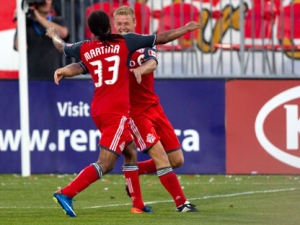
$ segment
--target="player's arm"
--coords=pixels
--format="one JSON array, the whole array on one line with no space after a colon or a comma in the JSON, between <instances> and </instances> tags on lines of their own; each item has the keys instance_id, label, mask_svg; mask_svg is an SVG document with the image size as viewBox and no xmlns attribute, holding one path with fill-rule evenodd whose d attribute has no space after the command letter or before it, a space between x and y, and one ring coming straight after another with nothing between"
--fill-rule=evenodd
<instances>
[{"instance_id":1,"label":"player's arm","mask_svg":"<svg viewBox=\"0 0 300 225\"><path fill-rule=\"evenodd\" d=\"M80 49L83 42L79 42L72 44L70 43L66 44L59 35L55 28L53 27L49 28L48 28L46 32L46 36L53 40L52 41L55 47L59 52L64 54L67 57L73 57L77 59L77 60L81 60L80 55Z\"/></svg>"},{"instance_id":2,"label":"player's arm","mask_svg":"<svg viewBox=\"0 0 300 225\"><path fill-rule=\"evenodd\" d=\"M46 32L46 36L48 36L51 40L52 38L52 41L56 49L61 53L63 53L63 48L65 44L65 43L62 38L61 38L59 34L54 27L49 27L51 28L48 28Z\"/></svg>"},{"instance_id":3,"label":"player's arm","mask_svg":"<svg viewBox=\"0 0 300 225\"><path fill-rule=\"evenodd\" d=\"M73 63L64 67L57 69L54 74L54 82L58 85L59 85L59 81L63 79L65 77L73 77L82 74L86 73L86 71L83 65L84 64L78 63Z\"/></svg>"},{"instance_id":4,"label":"player's arm","mask_svg":"<svg viewBox=\"0 0 300 225\"><path fill-rule=\"evenodd\" d=\"M140 66L136 68L132 69L129 70L134 74L136 78L138 83L141 83L142 75L144 75L148 74L152 72L156 69L157 65L157 61L154 59L150 59L144 63Z\"/></svg>"},{"instance_id":5,"label":"player's arm","mask_svg":"<svg viewBox=\"0 0 300 225\"><path fill-rule=\"evenodd\" d=\"M202 28L201 24L198 23L194 21L192 21L186 24L186 25L179 28L163 32L156 35L156 39L155 43L158 44L165 44L174 40L180 37L189 32L193 31L197 29L201 29Z\"/></svg>"},{"instance_id":6,"label":"player's arm","mask_svg":"<svg viewBox=\"0 0 300 225\"><path fill-rule=\"evenodd\" d=\"M140 71L138 72L142 75L145 75L150 73L154 71L157 67L157 62L156 60L151 58L152 59L150 59L145 62L140 66L136 68L132 69L130 69L131 73L133 71Z\"/></svg>"},{"instance_id":7,"label":"player's arm","mask_svg":"<svg viewBox=\"0 0 300 225\"><path fill-rule=\"evenodd\" d=\"M133 33L128 33L124 35L123 36L125 40L126 44L128 48L131 53L136 50L141 48L154 46L156 44L165 44L179 38L180 37L189 32L202 28L201 24L198 23L194 21L192 21L186 24L186 25L179 28L163 32L155 35L140 35ZM129 61L127 61L127 65L129 65Z\"/></svg>"}]
</instances>

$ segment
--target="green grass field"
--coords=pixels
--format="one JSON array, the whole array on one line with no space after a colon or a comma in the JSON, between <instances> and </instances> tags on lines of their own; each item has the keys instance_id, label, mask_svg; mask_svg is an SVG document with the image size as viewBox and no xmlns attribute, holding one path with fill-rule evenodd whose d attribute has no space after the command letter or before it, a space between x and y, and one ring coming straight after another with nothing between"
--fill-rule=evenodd
<instances>
[{"instance_id":1,"label":"green grass field","mask_svg":"<svg viewBox=\"0 0 300 225\"><path fill-rule=\"evenodd\" d=\"M48 224L63 225L71 224L108 225L151 225L155 224L162 225L235 225L253 224L258 225L300 225L300 176L293 175L279 176L273 176L245 175L241 176L205 175L178 175L182 186L187 197L201 211L197 213L181 213L175 212L175 206L170 196L161 185L156 175L141 176L141 184L144 201L152 206L154 213L130 214L131 202L124 190L124 179L122 175L106 175L81 193L75 197L74 207L77 217L71 218L65 215L59 205L52 200L52 194L57 188L65 186L69 181L73 179L75 175L33 175L29 177L24 177L8 174L10 175L0 175L0 224L6 225L17 224L44 225Z\"/></svg>"}]
</instances>

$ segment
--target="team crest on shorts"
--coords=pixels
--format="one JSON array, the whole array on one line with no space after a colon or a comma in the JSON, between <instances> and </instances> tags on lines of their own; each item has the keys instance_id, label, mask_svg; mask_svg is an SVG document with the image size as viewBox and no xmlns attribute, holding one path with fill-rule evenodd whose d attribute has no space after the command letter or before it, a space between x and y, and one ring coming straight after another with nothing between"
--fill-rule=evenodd
<instances>
[{"instance_id":1,"label":"team crest on shorts","mask_svg":"<svg viewBox=\"0 0 300 225\"><path fill-rule=\"evenodd\" d=\"M147 140L146 141L150 143L153 143L155 140L156 139L153 134L148 134L147 136Z\"/></svg>"}]
</instances>

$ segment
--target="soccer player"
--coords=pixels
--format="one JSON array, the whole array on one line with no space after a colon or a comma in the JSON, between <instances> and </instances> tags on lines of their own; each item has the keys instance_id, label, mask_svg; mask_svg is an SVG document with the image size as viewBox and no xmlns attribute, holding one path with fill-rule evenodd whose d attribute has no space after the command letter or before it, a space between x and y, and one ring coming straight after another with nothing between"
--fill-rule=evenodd
<instances>
[{"instance_id":1,"label":"soccer player","mask_svg":"<svg viewBox=\"0 0 300 225\"><path fill-rule=\"evenodd\" d=\"M131 126L134 133L135 142L141 151L149 154L152 159L146 161L138 162L139 174L143 174L156 172L162 184L173 198L178 212L198 212L195 206L189 203L185 197L176 175L171 168L179 168L183 163L184 159L180 144L172 126L164 112L158 96L154 91L154 71L157 65L156 50L153 48L145 48L135 51L131 58L131 70L134 75L130 75L130 115L133 120ZM133 11L129 6L124 6L117 9L114 13L114 25L117 33L122 34L133 32L136 25L136 19ZM143 74L142 81L140 84L136 81L135 77ZM131 196L131 190L126 186L127 191Z\"/></svg>"},{"instance_id":2,"label":"soccer player","mask_svg":"<svg viewBox=\"0 0 300 225\"><path fill-rule=\"evenodd\" d=\"M112 170L118 156L123 153L125 157L124 166L124 173L127 183L131 183L131 187L135 190L132 197L133 207L141 212L152 212L151 207L144 204L141 198L136 161L136 151L129 125L130 118L129 115L130 106L129 99L129 77L128 68L130 61L130 55L136 50L145 47L151 47L156 44L164 44L182 36L186 33L201 28L201 25L193 21L182 27L159 34L155 35L148 35L144 36L131 33L126 35L111 34L111 28L109 18L105 12L99 10L93 12L88 19L88 24L89 28L96 38L95 40L79 42L74 44L66 44L59 36L54 28L49 28L46 34L53 42L58 51L70 57L74 57L82 61L83 68L90 73L94 82L95 88L93 99L91 105L91 115L97 127L101 133L100 146L100 152L97 162L93 163L82 170L72 182L61 190L56 191L53 196L56 201L62 206L67 215L74 217L76 215L73 208L72 201L73 197L82 191L105 174ZM139 83L141 78L136 73ZM60 78L54 80L58 83Z\"/></svg>"},{"instance_id":3,"label":"soccer player","mask_svg":"<svg viewBox=\"0 0 300 225\"><path fill-rule=\"evenodd\" d=\"M132 73L130 77L130 115L133 120L130 124L135 135L135 142L142 151L147 152L153 159L137 163L139 174L143 174L156 172L160 180L163 185L173 198L178 212L198 212L195 206L189 203L184 195L177 178L172 169L180 167L183 163L184 159L180 144L172 126L164 112L160 103L159 98L154 91L154 76L153 72L156 68L157 64L156 51L154 48L145 48L135 51L131 57L130 64ZM136 20L133 10L128 6L123 6L114 11L114 25L118 34L126 34L134 31ZM72 73L79 74L84 73L84 69L75 63L70 65L65 70L64 68L57 70L62 74ZM126 185L126 189L129 196L132 196L133 190ZM144 75L140 84L136 81L136 77L141 77L139 76Z\"/></svg>"}]
</instances>

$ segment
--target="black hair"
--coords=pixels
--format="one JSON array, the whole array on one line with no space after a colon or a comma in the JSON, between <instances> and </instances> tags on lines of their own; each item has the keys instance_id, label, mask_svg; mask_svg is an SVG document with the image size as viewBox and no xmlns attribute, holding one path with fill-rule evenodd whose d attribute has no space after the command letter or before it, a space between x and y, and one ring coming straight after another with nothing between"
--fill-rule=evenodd
<instances>
[{"instance_id":1,"label":"black hair","mask_svg":"<svg viewBox=\"0 0 300 225\"><path fill-rule=\"evenodd\" d=\"M108 16L104 11L100 10L95 10L97 11L92 12L88 18L88 25L90 30L104 45L108 45L106 41L114 42L118 42L117 38L118 39L123 38L121 35L115 34L111 34L111 29L110 20Z\"/></svg>"}]
</instances>

